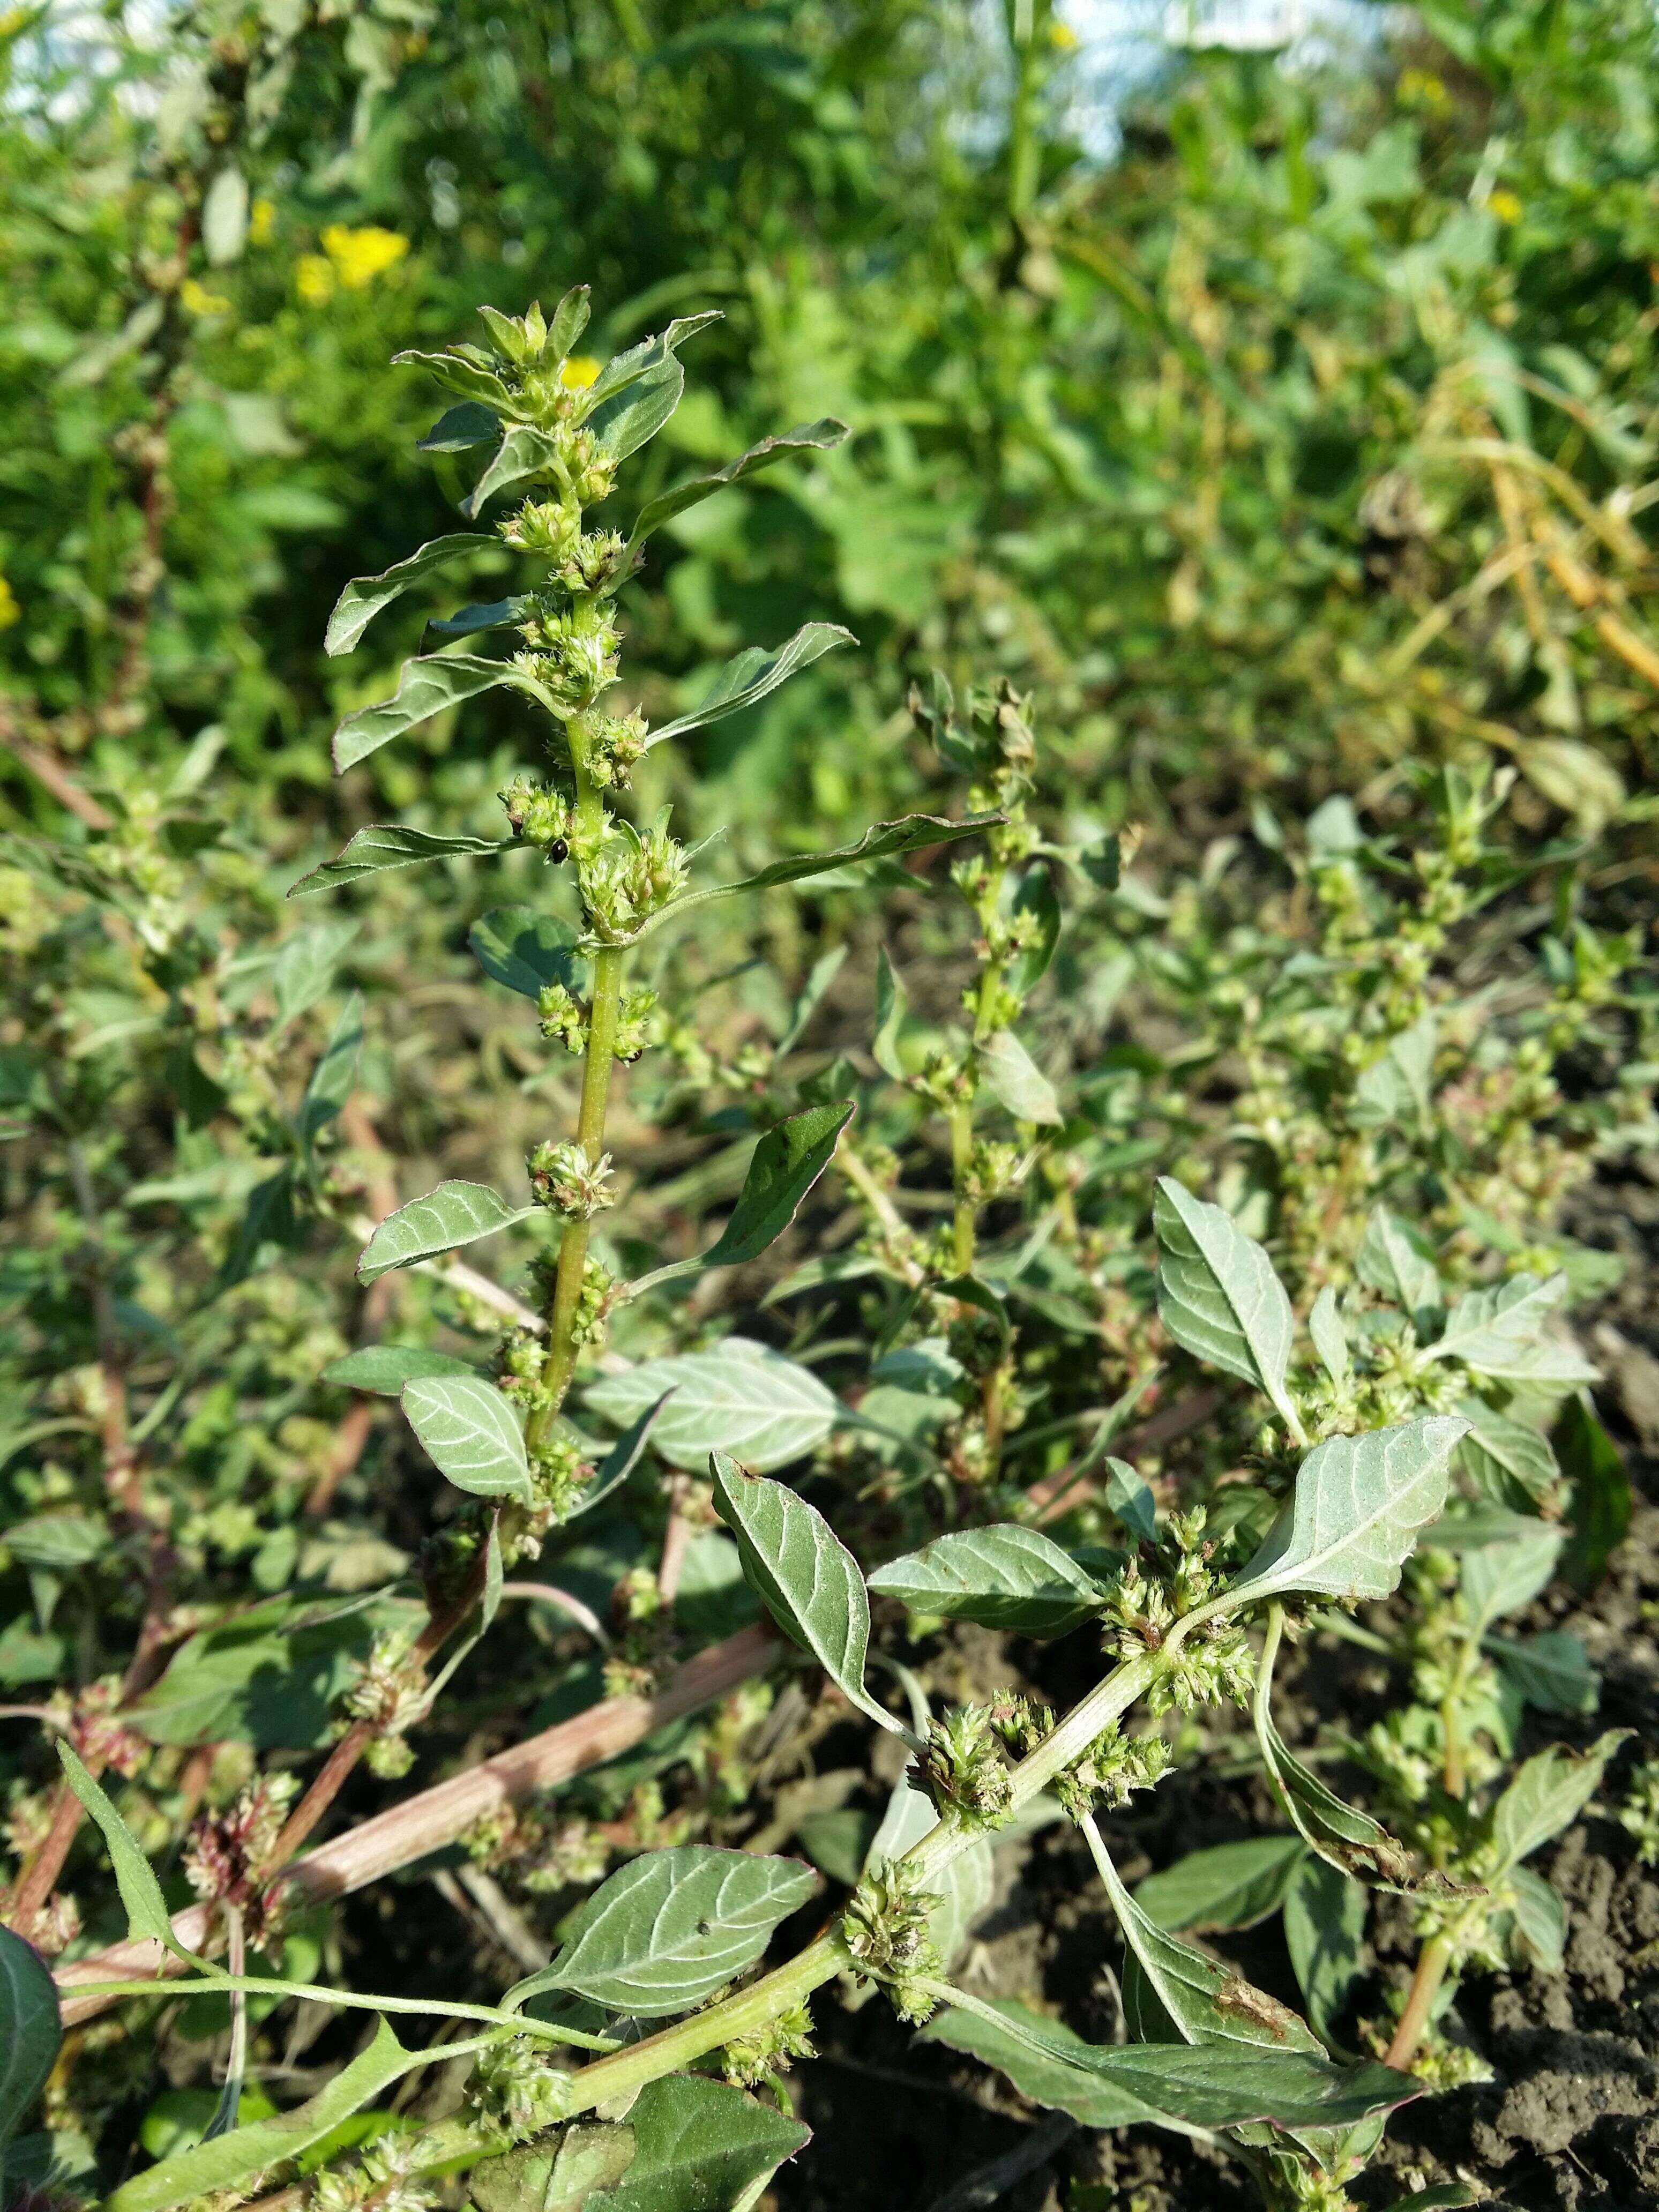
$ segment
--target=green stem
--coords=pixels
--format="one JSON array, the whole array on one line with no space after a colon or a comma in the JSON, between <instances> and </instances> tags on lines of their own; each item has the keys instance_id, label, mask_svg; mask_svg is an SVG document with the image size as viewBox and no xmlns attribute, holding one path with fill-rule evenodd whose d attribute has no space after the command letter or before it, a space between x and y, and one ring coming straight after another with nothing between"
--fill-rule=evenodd
<instances>
[{"instance_id":1,"label":"green stem","mask_svg":"<svg viewBox=\"0 0 1659 2212\"><path fill-rule=\"evenodd\" d=\"M799 2002L850 1963L840 1936L833 1931L749 1989L628 2050L585 2066L575 2077L575 2112L589 2110L682 2067L767 2023ZM1126 1662L1099 1685L1013 1771L1010 1778L1010 1813L1021 1808L1078 1756L1150 1686L1181 1640L1182 1624L1177 1623L1161 1652ZM974 1842L975 1832L944 1820L911 1848L902 1861L909 1886L922 1891Z\"/></svg>"},{"instance_id":2,"label":"green stem","mask_svg":"<svg viewBox=\"0 0 1659 2212\"><path fill-rule=\"evenodd\" d=\"M607 1108L621 1006L623 949L607 946L596 954L576 1139L591 1161L597 1161L604 1148ZM526 1443L532 1452L543 1443L569 1387L578 1355L574 1330L580 1305L591 1234L589 1222L568 1222L559 1250L547 1352L541 1378L549 1401L532 1414L526 1426ZM596 842L603 831L605 817L600 791L588 779L580 760L579 726L573 720L570 729L579 793L576 829L581 838Z\"/></svg>"},{"instance_id":3,"label":"green stem","mask_svg":"<svg viewBox=\"0 0 1659 2212\"><path fill-rule=\"evenodd\" d=\"M1035 201L1038 173L1037 148L1033 128L1038 63L1036 27L1037 0L1014 0L1011 32L1016 62L1016 78L1010 122L1009 143L1008 214L1016 227L1023 222Z\"/></svg>"},{"instance_id":4,"label":"green stem","mask_svg":"<svg viewBox=\"0 0 1659 2212\"><path fill-rule=\"evenodd\" d=\"M971 1274L975 1261L976 1210L966 1190L974 1144L972 1105L968 1101L951 1107L950 1116L952 1176L956 1195L953 1217L954 1257L958 1273Z\"/></svg>"},{"instance_id":5,"label":"green stem","mask_svg":"<svg viewBox=\"0 0 1659 2212\"><path fill-rule=\"evenodd\" d=\"M605 2054L616 2049L616 2040L559 2027L530 2017L481 2005L365 1994L284 1979L210 1972L197 1979L160 1984L154 1978L77 1984L76 1995L164 1996L170 2001L194 1996L241 1993L301 1998L325 2005L387 2014L410 2014L479 2021L496 2030L501 2038L526 2034L551 2043Z\"/></svg>"}]
</instances>

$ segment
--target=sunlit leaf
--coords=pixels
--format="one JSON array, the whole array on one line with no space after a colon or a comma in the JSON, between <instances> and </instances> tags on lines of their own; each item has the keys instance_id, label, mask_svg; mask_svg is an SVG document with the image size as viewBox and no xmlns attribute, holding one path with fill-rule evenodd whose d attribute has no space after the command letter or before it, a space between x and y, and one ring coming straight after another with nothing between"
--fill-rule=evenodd
<instances>
[{"instance_id":1,"label":"sunlit leaf","mask_svg":"<svg viewBox=\"0 0 1659 2212\"><path fill-rule=\"evenodd\" d=\"M1244 1233L1222 1208L1197 1200L1180 1184L1165 1176L1158 1184L1153 1213L1159 1247L1158 1292L1159 1317L1176 1340L1200 1358L1261 1388L1286 1419L1294 1437L1301 1432L1285 1388L1294 1328L1290 1300L1264 1249Z\"/></svg>"},{"instance_id":2,"label":"sunlit leaf","mask_svg":"<svg viewBox=\"0 0 1659 2212\"><path fill-rule=\"evenodd\" d=\"M1632 1732L1626 1729L1608 1730L1583 1755L1558 1744L1525 1761L1498 1799L1491 1815L1492 1836L1499 1856L1497 1874L1506 1874L1572 1823L1600 1788L1607 1764Z\"/></svg>"},{"instance_id":3,"label":"sunlit leaf","mask_svg":"<svg viewBox=\"0 0 1659 2212\"><path fill-rule=\"evenodd\" d=\"M1014 1119L1043 1126L1058 1127L1064 1119L1054 1086L1036 1066L1012 1029L1000 1031L976 1049L975 1060L979 1073L996 1099Z\"/></svg>"},{"instance_id":4,"label":"sunlit leaf","mask_svg":"<svg viewBox=\"0 0 1659 2212\"><path fill-rule=\"evenodd\" d=\"M60 1738L56 1747L69 1785L102 1834L110 1856L121 1901L128 1915L130 1938L149 1938L195 1965L201 1963L174 1938L171 1917L154 1869L110 1799L66 1740Z\"/></svg>"},{"instance_id":5,"label":"sunlit leaf","mask_svg":"<svg viewBox=\"0 0 1659 2212\"><path fill-rule=\"evenodd\" d=\"M275 2117L256 2120L226 2135L179 2153L119 2185L105 2201L104 2212L170 2212L170 2208L222 2191L230 2191L305 2151L406 2073L431 2061L428 2052L406 2052L384 2021L380 2021L372 2043L306 2102Z\"/></svg>"},{"instance_id":6,"label":"sunlit leaf","mask_svg":"<svg viewBox=\"0 0 1659 2212\"><path fill-rule=\"evenodd\" d=\"M748 1476L727 1454L717 1451L710 1455L716 1505L738 1540L746 1577L781 1628L814 1656L848 1699L885 1729L905 1733L864 1686L870 1628L869 1606L864 1580L854 1559L816 1509L779 1482Z\"/></svg>"},{"instance_id":7,"label":"sunlit leaf","mask_svg":"<svg viewBox=\"0 0 1659 2212\"><path fill-rule=\"evenodd\" d=\"M653 1436L657 1449L676 1466L702 1469L711 1451L725 1450L761 1472L784 1465L813 1449L829 1434L840 1412L836 1399L810 1370L749 1340L730 1337L708 1351L647 1360L621 1374L605 1376L587 1389L586 1404L617 1424L629 1422L670 1392L673 1393Z\"/></svg>"},{"instance_id":8,"label":"sunlit leaf","mask_svg":"<svg viewBox=\"0 0 1659 2212\"><path fill-rule=\"evenodd\" d=\"M375 616L416 583L471 553L500 550L500 539L485 533L455 533L434 539L378 575L355 579L343 588L331 616L325 637L325 651L331 656L352 651ZM434 429L434 437L463 416L469 429L481 418L493 420L483 409L453 409ZM428 450L459 450L456 445L431 446Z\"/></svg>"},{"instance_id":9,"label":"sunlit leaf","mask_svg":"<svg viewBox=\"0 0 1659 2212\"><path fill-rule=\"evenodd\" d=\"M1397 1587L1403 1561L1413 1547L1419 1530L1437 1517L1444 1507L1449 1459L1468 1425L1459 1416L1430 1416L1350 1437L1332 1437L1310 1451L1298 1471L1291 1503L1232 1586L1235 1594L1255 1600L1291 1589L1340 1597L1384 1598Z\"/></svg>"},{"instance_id":10,"label":"sunlit leaf","mask_svg":"<svg viewBox=\"0 0 1659 2212\"><path fill-rule=\"evenodd\" d=\"M1037 1530L1014 1523L949 1533L878 1570L868 1578L870 1589L896 1599L912 1612L972 1620L988 1626L1040 1636L1061 1635L1101 1609L1102 1591L1057 1544Z\"/></svg>"},{"instance_id":11,"label":"sunlit leaf","mask_svg":"<svg viewBox=\"0 0 1659 2212\"><path fill-rule=\"evenodd\" d=\"M856 1108L852 1101L838 1101L793 1115L762 1137L753 1154L736 1205L716 1243L702 1255L656 1269L628 1285L630 1296L704 1269L744 1263L767 1249L793 1221L799 1208L833 1158L841 1136Z\"/></svg>"},{"instance_id":12,"label":"sunlit leaf","mask_svg":"<svg viewBox=\"0 0 1659 2212\"><path fill-rule=\"evenodd\" d=\"M848 426L834 418L825 418L763 440L716 471L686 481L647 502L641 511L629 539L630 548L638 548L648 536L674 517L736 483L796 453L833 448L849 435Z\"/></svg>"},{"instance_id":13,"label":"sunlit leaf","mask_svg":"<svg viewBox=\"0 0 1659 2212\"><path fill-rule=\"evenodd\" d=\"M817 1885L811 1869L796 1860L699 1845L645 1852L609 1876L565 1924L561 1948L550 1966L510 1990L504 2003L515 2010L543 1990L562 1989L591 1999L610 2010L646 2019L686 2011L758 1960L777 1925L811 1898Z\"/></svg>"},{"instance_id":14,"label":"sunlit leaf","mask_svg":"<svg viewBox=\"0 0 1659 2212\"><path fill-rule=\"evenodd\" d=\"M381 1220L360 1257L356 1270L359 1280L368 1284L393 1269L453 1250L529 1219L539 1210L533 1206L512 1207L488 1186L465 1182L447 1182L422 1199L410 1201Z\"/></svg>"},{"instance_id":15,"label":"sunlit leaf","mask_svg":"<svg viewBox=\"0 0 1659 2212\"><path fill-rule=\"evenodd\" d=\"M663 924L713 900L800 881L845 866L884 859L974 836L1002 818L993 815L972 817L958 823L922 814L876 825L854 844L829 851L781 860L743 879L689 892L652 916L635 933L635 941L653 933Z\"/></svg>"},{"instance_id":16,"label":"sunlit leaf","mask_svg":"<svg viewBox=\"0 0 1659 2212\"><path fill-rule=\"evenodd\" d=\"M336 773L343 774L386 743L430 718L489 690L501 686L534 691L533 684L506 662L460 654L415 657L404 664L398 690L392 698L354 711L344 717L333 734L332 756Z\"/></svg>"},{"instance_id":17,"label":"sunlit leaf","mask_svg":"<svg viewBox=\"0 0 1659 2212\"><path fill-rule=\"evenodd\" d=\"M439 1470L459 1488L479 1496L516 1496L528 1502L532 1494L526 1445L517 1409L492 1382L480 1376L439 1376L414 1379L404 1385L399 1401L413 1431Z\"/></svg>"},{"instance_id":18,"label":"sunlit leaf","mask_svg":"<svg viewBox=\"0 0 1659 2212\"><path fill-rule=\"evenodd\" d=\"M837 623L806 623L776 649L750 647L724 665L695 706L651 731L647 743L652 747L714 722L754 704L772 693L796 672L840 646L857 642L852 633Z\"/></svg>"},{"instance_id":19,"label":"sunlit leaf","mask_svg":"<svg viewBox=\"0 0 1659 2212\"><path fill-rule=\"evenodd\" d=\"M432 859L468 857L509 849L511 842L431 833L404 824L372 824L356 832L337 856L309 871L289 890L289 897L312 896L347 884L372 874L410 866Z\"/></svg>"},{"instance_id":20,"label":"sunlit leaf","mask_svg":"<svg viewBox=\"0 0 1659 2212\"><path fill-rule=\"evenodd\" d=\"M630 2108L626 2123L635 2142L635 2156L618 2185L592 2199L584 2212L719 2212L753 2203L752 2192L810 2140L810 2130L768 2103L731 2086L697 2075L678 2075L650 2082Z\"/></svg>"}]
</instances>

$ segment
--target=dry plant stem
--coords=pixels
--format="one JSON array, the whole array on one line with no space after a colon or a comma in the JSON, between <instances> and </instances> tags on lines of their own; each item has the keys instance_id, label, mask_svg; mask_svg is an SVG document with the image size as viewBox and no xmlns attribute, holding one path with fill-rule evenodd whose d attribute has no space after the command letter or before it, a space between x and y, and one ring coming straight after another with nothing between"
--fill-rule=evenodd
<instances>
[{"instance_id":1,"label":"dry plant stem","mask_svg":"<svg viewBox=\"0 0 1659 2212\"><path fill-rule=\"evenodd\" d=\"M262 1872L266 1881L281 1870L307 1839L379 1732L374 1722L361 1720L354 1722L336 1746L280 1832ZM470 1615L483 1595L489 1555L481 1549L459 1600L443 1615L430 1615L411 1652L412 1660L423 1667Z\"/></svg>"},{"instance_id":2,"label":"dry plant stem","mask_svg":"<svg viewBox=\"0 0 1659 2212\"><path fill-rule=\"evenodd\" d=\"M655 1698L614 1698L405 1800L322 1845L289 1868L282 1880L284 1899L295 1908L354 1893L452 1843L477 1822L630 1748L655 1730L720 1698L780 1658L780 1644L767 1630L754 1627L701 1652L678 1672ZM183 1972L184 1962L150 1941L128 1941L58 1969L65 2025L75 2025L103 2011L116 2000L77 1994L86 1984L119 1978ZM173 1934L185 1948L199 1953L210 1937L211 1908L197 1905L174 1916Z\"/></svg>"}]
</instances>

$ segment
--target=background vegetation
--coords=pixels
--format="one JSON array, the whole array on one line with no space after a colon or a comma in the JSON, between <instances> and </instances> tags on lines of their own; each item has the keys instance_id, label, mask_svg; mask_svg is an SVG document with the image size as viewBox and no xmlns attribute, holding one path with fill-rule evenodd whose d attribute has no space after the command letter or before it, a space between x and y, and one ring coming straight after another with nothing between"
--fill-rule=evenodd
<instances>
[{"instance_id":1,"label":"background vegetation","mask_svg":"<svg viewBox=\"0 0 1659 2212\"><path fill-rule=\"evenodd\" d=\"M975 1484L999 1497L1064 1477L1079 1422L1192 1404L1192 1378L1158 1329L1149 1284L1152 1180L1191 1184L1268 1241L1298 1302L1353 1284L1367 1216L1380 1200L1432 1238L1452 1283L1562 1268L1622 1346L1648 1332L1640 1206L1654 1152L1652 916L1659 641L1647 611L1659 432L1655 27L1638 0L1448 0L1310 37L1288 52L1206 47L1200 24L1122 107L1120 141L1102 144L1089 45L1045 0L725 6L655 0L15 9L0 21L0 1034L7 1839L21 1875L58 1828L71 1854L39 1941L82 1952L123 1922L86 1832L65 1829L41 1709L125 1784L127 1817L171 1878L198 1811L223 1808L258 1761L309 1771L374 1630L434 1523L430 1474L393 1407L318 1379L351 1345L401 1337L452 1344L489 1316L468 1287L426 1276L356 1284L356 1225L455 1175L516 1187L528 1146L563 1131L575 1096L467 949L486 906L540 896L540 863L462 862L379 878L321 920L284 903L295 878L368 820L496 836L522 717L498 692L428 723L335 783L328 734L350 708L386 696L425 624L452 604L425 586L390 610L349 660L321 640L341 586L455 527L465 454L413 451L442 404L420 371L387 365L473 333L483 302L518 314L580 283L596 358L708 306L685 401L635 470L641 496L795 422L835 415L851 426L840 447L739 487L669 525L626 605L629 699L660 721L741 646L843 623L856 638L757 708L696 732L653 769L686 836L723 838L721 872L851 841L878 817L963 810L962 763L906 707L942 669L963 696L1014 690L1037 732L1033 822L1067 854L1068 924L1023 1034L1065 1093L1067 1139L995 1217L1074 1204L1021 1319L1027 1364L983 1431L948 1430L933 1473L889 1374L897 1446L840 1430L811 1464L878 1550L979 1516ZM617 1248L636 1266L701 1249L741 1179L756 1130L848 1067L878 1183L897 1157L928 1230L950 1200L945 1125L915 1090L871 1088L878 945L906 977L910 1075L974 975L973 931L925 887L944 866L836 879L666 941L650 975L667 1008L698 1011L623 1094L612 1145L634 1188ZM795 1829L776 1792L793 1739L761 1692L556 1801L532 1874L507 1897L508 1857L451 1853L454 1994L498 1982L502 1929L649 1843ZM422 1783L597 1703L662 1686L672 1663L744 1625L718 1554L663 1628L649 1584L671 1499L549 1548L545 1573L611 1621L609 1666L538 1607L522 1650L473 1661L417 1743ZM221 2015L132 2008L76 2030L16 2179L51 2171L84 2196L176 2142L222 2052ZM757 1267L663 1318L629 1309L612 1340L630 1358L741 1326L863 1404L884 1322L845 1291L762 1306L782 1270ZM1587 1401L1568 1402L1547 1498L1571 1586L1589 1591L1624 1532L1630 1496ZM287 1972L371 1986L428 1971L380 1893L295 1921ZM183 1640L258 1601L283 1638L272 1692L183 1720ZM1151 1431L1135 1455L1167 1504L1249 1463L1259 1408ZM355 2045L350 2022L313 2020L258 2051L277 2101ZM302 1100L357 992L366 1034L356 1090L325 1134ZM817 1249L849 1248L868 1228L857 1192L820 1197ZM504 550L473 557L464 592L507 589ZM354 1819L397 1798L395 1775L350 1787ZM1394 1048L1437 1008L1426 1074ZM490 1278L512 1285L530 1248L506 1241Z\"/></svg>"}]
</instances>

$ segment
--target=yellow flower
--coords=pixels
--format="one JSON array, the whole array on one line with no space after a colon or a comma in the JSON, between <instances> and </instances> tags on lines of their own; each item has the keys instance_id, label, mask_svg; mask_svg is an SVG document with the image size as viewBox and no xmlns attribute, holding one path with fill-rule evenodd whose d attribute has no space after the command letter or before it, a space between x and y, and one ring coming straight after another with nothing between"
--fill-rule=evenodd
<instances>
[{"instance_id":1,"label":"yellow flower","mask_svg":"<svg viewBox=\"0 0 1659 2212\"><path fill-rule=\"evenodd\" d=\"M332 296L337 285L333 264L323 255L307 254L299 258L295 270L295 289L300 297L306 304L314 307L325 305Z\"/></svg>"},{"instance_id":2,"label":"yellow flower","mask_svg":"<svg viewBox=\"0 0 1659 2212\"><path fill-rule=\"evenodd\" d=\"M1078 50L1079 40L1077 33L1068 23L1056 18L1049 26L1048 37L1051 48L1057 52L1070 53Z\"/></svg>"},{"instance_id":3,"label":"yellow flower","mask_svg":"<svg viewBox=\"0 0 1659 2212\"><path fill-rule=\"evenodd\" d=\"M248 232L249 240L256 247L269 243L274 231L276 214L275 204L268 198L256 198L252 202L250 212Z\"/></svg>"},{"instance_id":4,"label":"yellow flower","mask_svg":"<svg viewBox=\"0 0 1659 2212\"><path fill-rule=\"evenodd\" d=\"M595 382L600 372L601 363L592 356L571 356L562 363L559 373L560 386L568 390L579 391L587 389Z\"/></svg>"},{"instance_id":5,"label":"yellow flower","mask_svg":"<svg viewBox=\"0 0 1659 2212\"><path fill-rule=\"evenodd\" d=\"M228 297L208 291L195 277L186 277L180 287L179 297L182 306L190 314L204 317L229 313L232 303Z\"/></svg>"},{"instance_id":6,"label":"yellow flower","mask_svg":"<svg viewBox=\"0 0 1659 2212\"><path fill-rule=\"evenodd\" d=\"M0 630L13 627L21 618L21 609L9 580L0 574Z\"/></svg>"},{"instance_id":7,"label":"yellow flower","mask_svg":"<svg viewBox=\"0 0 1659 2212\"><path fill-rule=\"evenodd\" d=\"M1522 203L1517 195L1509 188L1498 187L1490 193L1487 204L1493 216L1504 225L1512 225L1519 221L1523 211Z\"/></svg>"},{"instance_id":8,"label":"yellow flower","mask_svg":"<svg viewBox=\"0 0 1659 2212\"><path fill-rule=\"evenodd\" d=\"M397 264L409 251L409 240L399 234L375 226L355 228L335 224L323 230L321 242L343 286L349 289L362 289Z\"/></svg>"},{"instance_id":9,"label":"yellow flower","mask_svg":"<svg viewBox=\"0 0 1659 2212\"><path fill-rule=\"evenodd\" d=\"M1444 109L1449 103L1449 95L1443 81L1435 74L1413 67L1409 67L1401 72L1398 83L1398 91L1402 100L1433 109Z\"/></svg>"}]
</instances>

